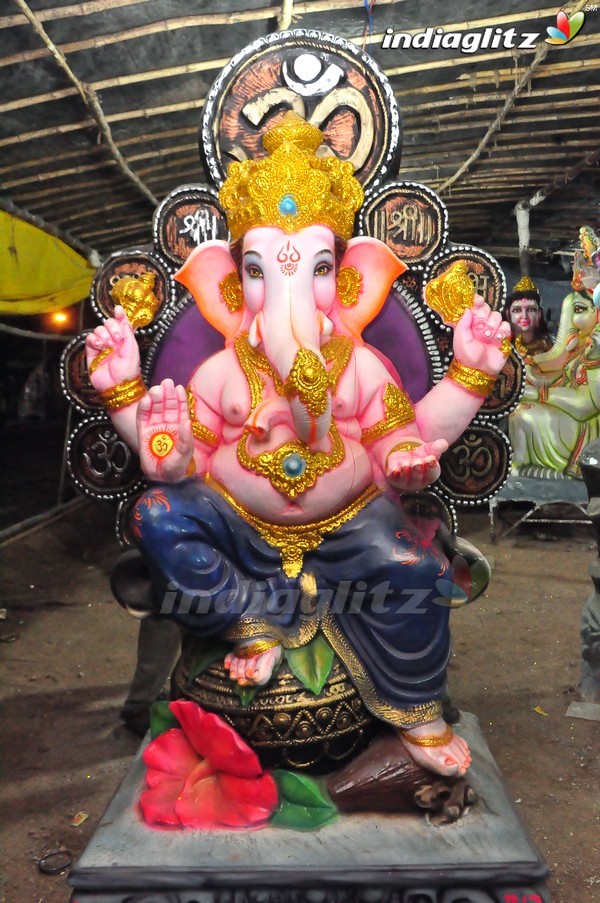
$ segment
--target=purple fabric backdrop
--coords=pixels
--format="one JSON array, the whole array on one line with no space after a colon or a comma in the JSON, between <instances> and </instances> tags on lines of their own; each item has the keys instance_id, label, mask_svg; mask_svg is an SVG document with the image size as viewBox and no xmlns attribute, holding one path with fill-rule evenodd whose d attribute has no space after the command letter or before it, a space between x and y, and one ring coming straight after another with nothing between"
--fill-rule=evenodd
<instances>
[{"instance_id":1,"label":"purple fabric backdrop","mask_svg":"<svg viewBox=\"0 0 600 903\"><path fill-rule=\"evenodd\" d=\"M431 366L419 327L399 297L392 292L380 314L365 330L364 339L388 358L399 373L405 389L414 403L422 398L431 385ZM151 383L155 384L168 377L187 386L192 372L203 360L224 347L223 337L204 319L195 305L191 305L171 328L167 338L163 339L155 357L151 375Z\"/></svg>"}]
</instances>

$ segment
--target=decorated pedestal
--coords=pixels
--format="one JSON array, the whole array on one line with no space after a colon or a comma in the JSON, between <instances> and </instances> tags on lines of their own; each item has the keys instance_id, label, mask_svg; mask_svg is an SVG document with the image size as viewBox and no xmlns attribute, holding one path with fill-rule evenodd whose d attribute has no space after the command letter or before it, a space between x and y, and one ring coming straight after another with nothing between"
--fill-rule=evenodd
<instances>
[{"instance_id":1,"label":"decorated pedestal","mask_svg":"<svg viewBox=\"0 0 600 903\"><path fill-rule=\"evenodd\" d=\"M359 814L341 817L315 832L308 833L270 827L248 832L160 832L146 827L135 807L145 779L140 752L68 880L74 888L72 903L321 903L537 903L550 903L545 881L549 872L528 834L487 747L474 716L465 713L456 729L468 742L474 756L469 778L480 800L468 815L454 824L436 826L420 815Z\"/></svg>"}]
</instances>

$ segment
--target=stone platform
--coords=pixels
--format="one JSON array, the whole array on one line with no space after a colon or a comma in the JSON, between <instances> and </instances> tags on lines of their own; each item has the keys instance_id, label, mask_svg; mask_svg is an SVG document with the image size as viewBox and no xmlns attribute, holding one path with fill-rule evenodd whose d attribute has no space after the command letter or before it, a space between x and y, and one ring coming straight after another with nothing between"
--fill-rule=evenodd
<instances>
[{"instance_id":1,"label":"stone platform","mask_svg":"<svg viewBox=\"0 0 600 903\"><path fill-rule=\"evenodd\" d=\"M549 903L550 897L544 882L550 872L526 831L473 715L464 713L456 731L468 741L473 757L469 781L480 798L476 806L455 824L435 828L423 814L404 816L365 814L346 816L315 832L305 833L269 827L256 831L180 832L153 830L142 824L135 805L145 781L141 749L83 854L71 872L69 883L75 888L71 903L354 903Z\"/></svg>"}]
</instances>

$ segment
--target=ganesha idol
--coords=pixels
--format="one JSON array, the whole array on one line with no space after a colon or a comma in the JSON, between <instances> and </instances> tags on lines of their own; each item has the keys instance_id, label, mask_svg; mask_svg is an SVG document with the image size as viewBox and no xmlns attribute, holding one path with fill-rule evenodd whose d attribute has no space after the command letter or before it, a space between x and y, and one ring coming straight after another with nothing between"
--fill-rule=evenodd
<instances>
[{"instance_id":1,"label":"ganesha idol","mask_svg":"<svg viewBox=\"0 0 600 903\"><path fill-rule=\"evenodd\" d=\"M509 432L514 451L513 470L517 475L547 478L581 478L579 459L585 445L600 435L600 243L589 227L582 227L580 234L582 250L575 253L572 290L563 301L557 339L548 352L526 357L526 388L521 402L509 419Z\"/></svg>"},{"instance_id":2,"label":"ganesha idol","mask_svg":"<svg viewBox=\"0 0 600 903\"><path fill-rule=\"evenodd\" d=\"M150 488L133 509L133 531L151 573L155 609L170 598L169 613L189 634L230 643L223 663L231 681L245 687L268 685L285 651L298 649L321 633L343 663L367 708L396 732L398 748L425 768L446 776L462 775L471 763L468 746L441 717L450 649L449 607L440 596L440 585L453 582L451 551L434 538L422 542L401 504L402 493L423 490L440 476L440 456L466 428L489 393L505 361L509 325L478 296L454 326L454 359L446 375L414 407L390 362L363 342L362 332L382 308L392 284L406 268L385 244L371 237L352 237L355 216L364 198L350 162L341 162L322 142L322 132L291 112L262 138L267 157L232 163L218 199L226 212L232 243L210 240L195 249L176 277L192 292L204 317L225 336L225 347L196 367L186 388L167 379L147 390L141 379L138 346L122 307L86 339L91 380L103 396L116 430L139 454ZM329 604L341 583L350 588L344 606Z\"/></svg>"}]
</instances>

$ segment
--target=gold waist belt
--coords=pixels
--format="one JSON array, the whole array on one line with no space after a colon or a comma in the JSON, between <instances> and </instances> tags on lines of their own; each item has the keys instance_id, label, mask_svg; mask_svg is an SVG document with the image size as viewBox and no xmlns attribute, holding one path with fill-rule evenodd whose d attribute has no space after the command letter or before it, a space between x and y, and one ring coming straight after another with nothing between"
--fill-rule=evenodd
<instances>
[{"instance_id":1,"label":"gold waist belt","mask_svg":"<svg viewBox=\"0 0 600 903\"><path fill-rule=\"evenodd\" d=\"M334 515L320 521L295 525L272 524L261 519L250 512L236 501L222 485L208 475L206 475L206 484L220 493L240 516L255 529L266 542L280 551L283 570L288 577L298 576L302 571L304 555L308 552L313 551L320 545L325 535L332 532L356 516L366 504L381 494L382 490L376 486L370 486L356 499L349 505Z\"/></svg>"}]
</instances>

